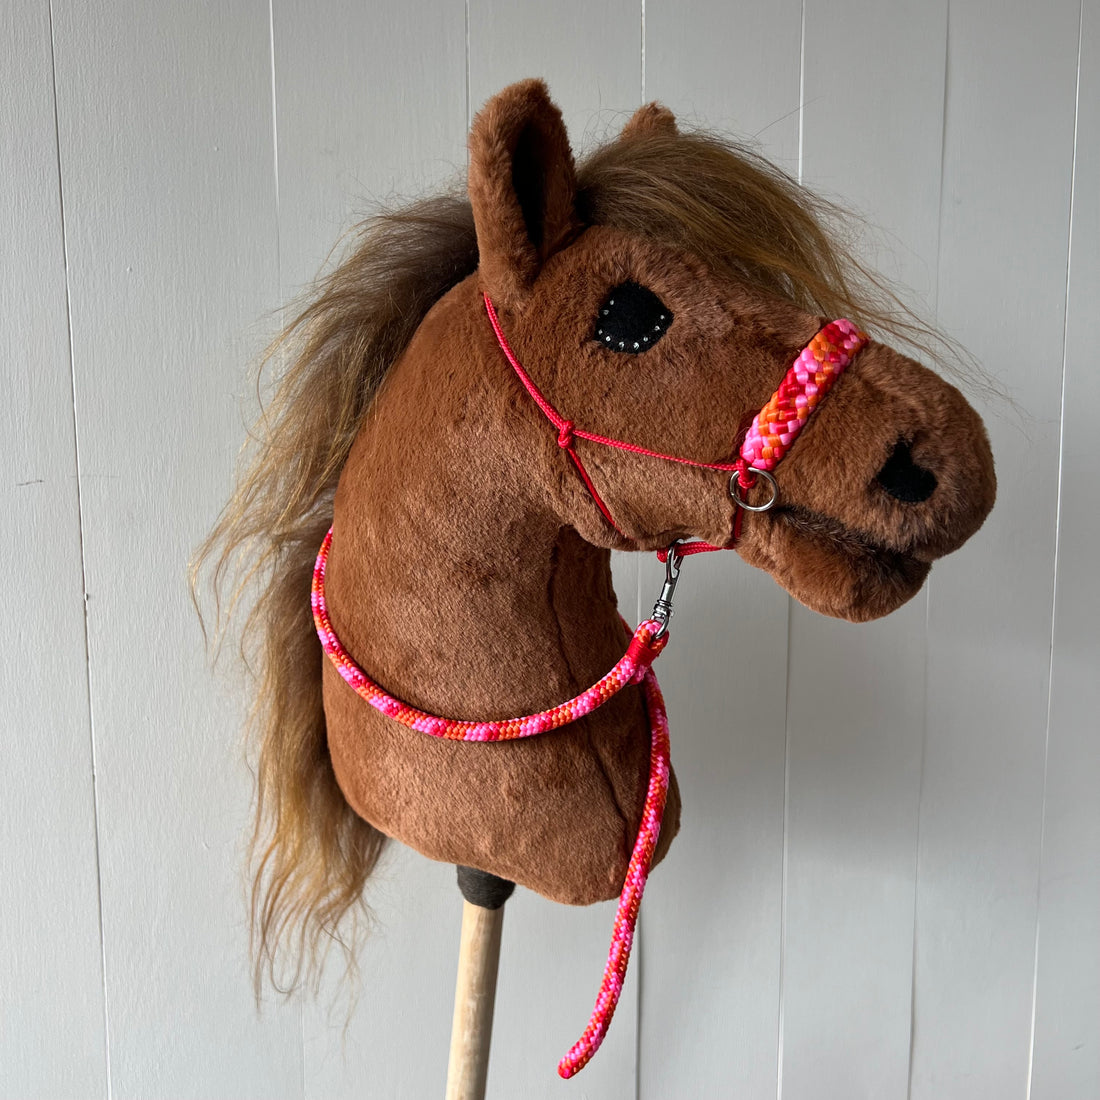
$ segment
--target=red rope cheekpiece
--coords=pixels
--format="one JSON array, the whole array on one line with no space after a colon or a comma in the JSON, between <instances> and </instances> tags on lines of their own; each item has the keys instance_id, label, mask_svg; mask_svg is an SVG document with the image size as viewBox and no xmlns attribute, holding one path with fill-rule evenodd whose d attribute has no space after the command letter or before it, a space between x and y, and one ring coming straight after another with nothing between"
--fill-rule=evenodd
<instances>
[{"instance_id":1,"label":"red rope cheekpiece","mask_svg":"<svg viewBox=\"0 0 1100 1100\"><path fill-rule=\"evenodd\" d=\"M594 502L611 527L625 539L632 541L620 528L599 493L574 447L574 439L578 438L643 456L661 459L692 467L731 473L736 471L742 488L749 489L755 482L755 477L749 473L749 464L742 458L726 463L708 463L654 451L632 443L577 428L574 422L563 417L543 394L515 356L504 334L489 294L482 294L486 311L501 350L529 395L558 432L558 445L567 453ZM734 546L717 546L701 540L683 544L677 551L680 556L731 548ZM738 507L735 517L733 544L739 539L743 511ZM661 550L658 555L662 562L666 560L667 551Z\"/></svg>"},{"instance_id":2,"label":"red rope cheekpiece","mask_svg":"<svg viewBox=\"0 0 1100 1100\"><path fill-rule=\"evenodd\" d=\"M698 468L737 474L739 488L746 492L756 483L758 471L767 474L783 459L813 412L855 356L870 339L851 322L842 318L827 323L800 353L768 403L757 413L741 445L735 462L709 463L656 451L628 442L581 429L558 412L519 362L506 339L490 296L483 293L484 305L499 346L523 387L558 432L558 445L567 452L592 499L610 526L626 540L633 541L621 530L585 468L573 444L577 438L636 454ZM679 557L722 549L733 549L740 537L745 509L737 498L731 543L720 547L701 540L681 544L676 551ZM658 551L658 558L664 563L668 551ZM778 493L773 484L774 496L765 509L775 502Z\"/></svg>"}]
</instances>

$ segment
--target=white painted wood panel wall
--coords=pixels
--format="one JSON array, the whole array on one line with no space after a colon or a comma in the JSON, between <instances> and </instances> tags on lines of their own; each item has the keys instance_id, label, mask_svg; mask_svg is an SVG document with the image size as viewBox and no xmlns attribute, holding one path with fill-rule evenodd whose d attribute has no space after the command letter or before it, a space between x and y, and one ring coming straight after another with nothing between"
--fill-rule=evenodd
<instances>
[{"instance_id":1,"label":"white painted wood panel wall","mask_svg":"<svg viewBox=\"0 0 1100 1100\"><path fill-rule=\"evenodd\" d=\"M279 304L311 280L338 236L376 200L426 191L460 173L471 110L510 79L545 75L579 143L591 142L645 99L660 97L683 117L755 136L766 154L887 230L867 251L1003 382L1014 404L981 399L999 464L1000 500L984 530L899 614L862 628L814 617L738 561L692 560L663 674L685 807L683 833L648 891L630 987L603 1052L575 1083L558 1082L553 1064L586 1019L606 944L612 907L566 910L521 891L508 907L490 1085L492 1097L1090 1100L1100 1097L1100 610L1098 379L1091 346L1100 305L1100 1L875 3L871 0L616 0L513 5L494 0L281 0L153 5L134 0L17 0L0 8L0 500L0 590L6 622L0 678L0 1097L430 1097L442 1094L459 910L452 870L395 848L370 889L379 927L362 960L363 992L347 1033L325 999L251 1006L240 857L251 783L235 734L240 707L224 677L210 677L186 591L184 563L226 496L240 432L245 367L272 331ZM654 564L621 558L615 576L628 615L654 596Z\"/></svg>"}]
</instances>

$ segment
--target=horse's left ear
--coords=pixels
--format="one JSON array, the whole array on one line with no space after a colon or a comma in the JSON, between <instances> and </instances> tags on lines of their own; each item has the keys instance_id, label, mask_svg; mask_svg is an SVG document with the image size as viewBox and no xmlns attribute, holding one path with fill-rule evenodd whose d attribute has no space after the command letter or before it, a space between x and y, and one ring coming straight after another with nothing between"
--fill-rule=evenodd
<instances>
[{"instance_id":1,"label":"horse's left ear","mask_svg":"<svg viewBox=\"0 0 1100 1100\"><path fill-rule=\"evenodd\" d=\"M470 134L469 193L476 227L481 285L498 307L521 307L545 260L559 248L580 224L575 208L576 182L574 163L561 113L551 100L545 83L540 80L529 80L509 86L488 101L475 118Z\"/></svg>"}]
</instances>

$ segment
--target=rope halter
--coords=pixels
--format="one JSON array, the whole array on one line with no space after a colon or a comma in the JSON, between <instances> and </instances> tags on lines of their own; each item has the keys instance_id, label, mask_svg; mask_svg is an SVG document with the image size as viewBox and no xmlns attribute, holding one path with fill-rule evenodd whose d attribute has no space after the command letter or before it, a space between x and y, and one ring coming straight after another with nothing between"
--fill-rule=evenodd
<instances>
[{"instance_id":1,"label":"rope halter","mask_svg":"<svg viewBox=\"0 0 1100 1100\"><path fill-rule=\"evenodd\" d=\"M518 360L506 338L490 296L483 294L485 309L502 352L529 396L558 432L557 443L567 453L598 509L612 528L630 542L599 493L576 450L575 440L580 439L635 454L698 468L731 473L728 490L737 507L734 525L734 542L739 535L742 511L761 512L771 509L779 500L779 487L771 471L787 453L810 416L858 352L869 342L869 338L847 319L837 319L825 325L799 354L771 398L754 417L735 461L711 463L655 451L635 444L578 428L573 420L567 419L548 400ZM752 505L742 495L756 483L758 477L767 481L771 493L764 503ZM727 548L694 541L683 546L682 555Z\"/></svg>"}]
</instances>

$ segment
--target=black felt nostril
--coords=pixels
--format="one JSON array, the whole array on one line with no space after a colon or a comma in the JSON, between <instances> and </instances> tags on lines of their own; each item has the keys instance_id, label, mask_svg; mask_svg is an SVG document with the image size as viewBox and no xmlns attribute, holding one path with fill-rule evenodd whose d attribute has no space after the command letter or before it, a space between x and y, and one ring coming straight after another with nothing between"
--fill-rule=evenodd
<instances>
[{"instance_id":1,"label":"black felt nostril","mask_svg":"<svg viewBox=\"0 0 1100 1100\"><path fill-rule=\"evenodd\" d=\"M932 472L918 465L913 461L909 444L900 440L896 445L890 457L878 474L876 480L892 497L905 503L917 503L925 501L931 496L937 485L937 479Z\"/></svg>"}]
</instances>

